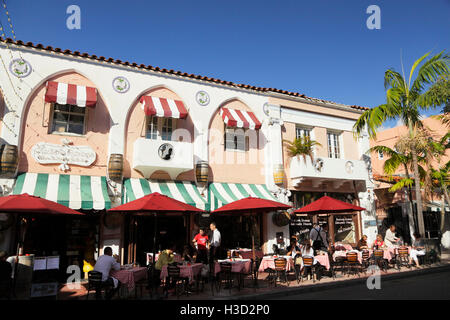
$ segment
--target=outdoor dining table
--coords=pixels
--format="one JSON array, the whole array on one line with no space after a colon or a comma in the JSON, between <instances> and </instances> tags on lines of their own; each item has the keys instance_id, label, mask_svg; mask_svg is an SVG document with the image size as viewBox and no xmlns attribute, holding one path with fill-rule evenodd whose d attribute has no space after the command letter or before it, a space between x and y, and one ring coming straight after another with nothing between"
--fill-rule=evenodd
<instances>
[{"instance_id":1,"label":"outdoor dining table","mask_svg":"<svg viewBox=\"0 0 450 320\"><path fill-rule=\"evenodd\" d=\"M278 258L286 258L287 261L286 266L286 271L289 271L294 270L294 261L292 257L293 256L264 256L259 267L259 272L264 272L264 270L269 269L275 269L275 265L274 260Z\"/></svg>"},{"instance_id":2,"label":"outdoor dining table","mask_svg":"<svg viewBox=\"0 0 450 320\"><path fill-rule=\"evenodd\" d=\"M180 268L180 277L183 278L188 278L190 283L198 276L202 269L203 265L202 263L189 263L185 264L181 264L177 266ZM167 265L166 265L162 267L160 277L163 281L164 280L168 277L168 270Z\"/></svg>"},{"instance_id":3,"label":"outdoor dining table","mask_svg":"<svg viewBox=\"0 0 450 320\"><path fill-rule=\"evenodd\" d=\"M235 273L240 273L249 274L251 271L251 260L249 259L227 259L223 260L219 260L215 263L215 267L214 272L216 274L220 272L220 263L224 262L229 263L232 265L232 272Z\"/></svg>"},{"instance_id":4,"label":"outdoor dining table","mask_svg":"<svg viewBox=\"0 0 450 320\"><path fill-rule=\"evenodd\" d=\"M234 249L230 250L232 255L233 255L235 251L237 253L244 259L252 259L253 257L253 253L252 249L242 248L238 249ZM263 251L259 250L255 250L255 255L256 257L261 259L264 255Z\"/></svg>"},{"instance_id":5,"label":"outdoor dining table","mask_svg":"<svg viewBox=\"0 0 450 320\"><path fill-rule=\"evenodd\" d=\"M318 255L314 256L314 257L318 263L324 267L328 270L330 269L330 263L328 254L324 254L326 255Z\"/></svg>"},{"instance_id":6,"label":"outdoor dining table","mask_svg":"<svg viewBox=\"0 0 450 320\"><path fill-rule=\"evenodd\" d=\"M147 268L145 267L135 267L128 269L122 268L119 270L111 270L110 272L110 276L115 278L125 287L130 291L134 290L135 287L135 283L140 280L148 278L147 277Z\"/></svg>"}]
</instances>

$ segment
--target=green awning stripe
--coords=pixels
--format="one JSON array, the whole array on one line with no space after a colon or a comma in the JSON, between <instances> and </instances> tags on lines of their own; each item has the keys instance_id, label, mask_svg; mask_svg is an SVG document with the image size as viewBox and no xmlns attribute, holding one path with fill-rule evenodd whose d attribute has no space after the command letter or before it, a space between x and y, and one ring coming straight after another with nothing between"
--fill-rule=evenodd
<instances>
[{"instance_id":1,"label":"green awning stripe","mask_svg":"<svg viewBox=\"0 0 450 320\"><path fill-rule=\"evenodd\" d=\"M21 194L24 184L25 178L25 174L22 174L17 177L15 185L13 190L13 194Z\"/></svg>"},{"instance_id":2,"label":"green awning stripe","mask_svg":"<svg viewBox=\"0 0 450 320\"><path fill-rule=\"evenodd\" d=\"M70 193L70 176L68 175L60 175L59 179L58 192L58 200L57 202L61 204L69 207Z\"/></svg>"},{"instance_id":3,"label":"green awning stripe","mask_svg":"<svg viewBox=\"0 0 450 320\"><path fill-rule=\"evenodd\" d=\"M267 199L267 197L263 195L254 184L249 184L249 186L253 192L257 195L257 197L264 199Z\"/></svg>"},{"instance_id":4,"label":"green awning stripe","mask_svg":"<svg viewBox=\"0 0 450 320\"><path fill-rule=\"evenodd\" d=\"M227 193L233 200L234 201L239 200L240 198L236 196L232 190L231 189L229 185L230 184L225 183L221 183L222 186Z\"/></svg>"},{"instance_id":5,"label":"green awning stripe","mask_svg":"<svg viewBox=\"0 0 450 320\"><path fill-rule=\"evenodd\" d=\"M240 191L242 195L239 199L245 198L251 196L248 192L242 185L243 184L235 184L236 188Z\"/></svg>"},{"instance_id":6,"label":"green awning stripe","mask_svg":"<svg viewBox=\"0 0 450 320\"><path fill-rule=\"evenodd\" d=\"M39 174L37 177L36 183L34 191L34 196L39 196L37 197L45 198L46 197L48 182L49 175L47 174Z\"/></svg>"},{"instance_id":7,"label":"green awning stripe","mask_svg":"<svg viewBox=\"0 0 450 320\"><path fill-rule=\"evenodd\" d=\"M105 176L102 176L101 179L102 184L102 188L103 198L105 202L105 209L110 209L111 207L111 201L108 193L107 186L107 181Z\"/></svg>"},{"instance_id":8,"label":"green awning stripe","mask_svg":"<svg viewBox=\"0 0 450 320\"><path fill-rule=\"evenodd\" d=\"M145 179L139 179L140 184L142 188L142 190L145 196L146 195L151 194L152 192L152 191L150 187L149 182Z\"/></svg>"},{"instance_id":9,"label":"green awning stripe","mask_svg":"<svg viewBox=\"0 0 450 320\"><path fill-rule=\"evenodd\" d=\"M186 188L182 182L176 182L176 186L182 196L185 201L184 202L193 206L197 206L195 202L189 194Z\"/></svg>"},{"instance_id":10,"label":"green awning stripe","mask_svg":"<svg viewBox=\"0 0 450 320\"><path fill-rule=\"evenodd\" d=\"M123 203L128 203L126 202L134 201L136 198L135 194L131 185L131 181L130 179L126 179L124 182L124 190L123 194L126 194L126 199L123 199Z\"/></svg>"},{"instance_id":11,"label":"green awning stripe","mask_svg":"<svg viewBox=\"0 0 450 320\"><path fill-rule=\"evenodd\" d=\"M216 188L217 187L213 184L210 184L210 188L213 193L215 198L219 201L220 201L224 204L226 204L228 203L218 191Z\"/></svg>"},{"instance_id":12,"label":"green awning stripe","mask_svg":"<svg viewBox=\"0 0 450 320\"><path fill-rule=\"evenodd\" d=\"M89 176L81 176L80 179L80 187L82 203L81 206L82 209L88 209L93 207L93 201L91 184L91 180Z\"/></svg>"},{"instance_id":13,"label":"green awning stripe","mask_svg":"<svg viewBox=\"0 0 450 320\"><path fill-rule=\"evenodd\" d=\"M269 194L271 198L270 200L278 201L275 197L269 190L265 184L263 185L261 185L263 189L268 193L266 194Z\"/></svg>"},{"instance_id":14,"label":"green awning stripe","mask_svg":"<svg viewBox=\"0 0 450 320\"><path fill-rule=\"evenodd\" d=\"M175 198L172 194L166 182L162 181L157 181L159 182L159 186L162 193L163 194L167 196L175 199Z\"/></svg>"}]
</instances>

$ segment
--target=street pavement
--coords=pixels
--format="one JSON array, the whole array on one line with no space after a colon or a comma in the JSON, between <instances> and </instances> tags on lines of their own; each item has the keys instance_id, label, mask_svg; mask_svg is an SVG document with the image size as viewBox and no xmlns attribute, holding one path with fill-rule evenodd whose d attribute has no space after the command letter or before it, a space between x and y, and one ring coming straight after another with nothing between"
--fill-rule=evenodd
<instances>
[{"instance_id":1,"label":"street pavement","mask_svg":"<svg viewBox=\"0 0 450 320\"><path fill-rule=\"evenodd\" d=\"M326 290L300 293L294 293L290 295L274 298L274 300L320 300L327 299L350 300L373 300L384 299L388 300L403 299L443 299L447 300L450 299L450 268L440 272L428 273L395 279L381 279L380 284L380 289L368 290L365 280L360 283L342 287L330 288Z\"/></svg>"}]
</instances>

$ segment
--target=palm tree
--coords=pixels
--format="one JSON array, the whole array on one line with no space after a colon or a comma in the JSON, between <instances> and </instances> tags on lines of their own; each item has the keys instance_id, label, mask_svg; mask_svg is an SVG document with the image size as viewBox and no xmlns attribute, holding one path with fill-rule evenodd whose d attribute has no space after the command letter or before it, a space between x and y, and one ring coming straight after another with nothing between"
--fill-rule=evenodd
<instances>
[{"instance_id":1,"label":"palm tree","mask_svg":"<svg viewBox=\"0 0 450 320\"><path fill-rule=\"evenodd\" d=\"M298 158L302 156L306 165L307 156L311 159L311 163L314 163L314 156L313 151L315 146L322 146L318 141L313 140L308 136L300 136L291 141L285 140L283 141L287 144L287 148L289 156Z\"/></svg>"},{"instance_id":2,"label":"palm tree","mask_svg":"<svg viewBox=\"0 0 450 320\"><path fill-rule=\"evenodd\" d=\"M370 137L375 138L378 129L386 120L401 119L408 129L408 134L411 141L413 141L418 129L422 126L420 119L420 111L441 106L443 100L434 94L430 93L429 86L436 82L439 77L443 75L449 74L450 66L450 57L442 52L424 61L430 54L429 52L414 62L408 80L402 75L393 69L389 69L385 72L384 81L386 92L386 103L365 111L356 122L353 128L355 137L361 136L366 127ZM415 143L410 143L411 151L416 198L417 204L419 233L423 236L425 232L422 209L422 199L420 191L420 179L418 163L418 157ZM413 82L412 77L419 65L421 65Z\"/></svg>"}]
</instances>

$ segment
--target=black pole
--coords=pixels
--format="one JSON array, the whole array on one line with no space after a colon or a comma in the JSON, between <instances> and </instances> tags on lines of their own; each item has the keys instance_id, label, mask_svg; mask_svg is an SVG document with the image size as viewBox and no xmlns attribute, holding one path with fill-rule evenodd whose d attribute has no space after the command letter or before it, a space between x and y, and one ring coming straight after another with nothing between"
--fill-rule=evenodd
<instances>
[{"instance_id":1,"label":"black pole","mask_svg":"<svg viewBox=\"0 0 450 320\"><path fill-rule=\"evenodd\" d=\"M157 216L155 211L154 216L154 233L153 242L154 240L153 247L153 254L152 261L153 259L152 272L152 281L155 281L155 268L156 244L156 239L157 221ZM157 291L157 288L156 289Z\"/></svg>"}]
</instances>

